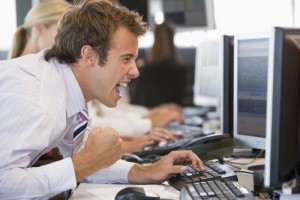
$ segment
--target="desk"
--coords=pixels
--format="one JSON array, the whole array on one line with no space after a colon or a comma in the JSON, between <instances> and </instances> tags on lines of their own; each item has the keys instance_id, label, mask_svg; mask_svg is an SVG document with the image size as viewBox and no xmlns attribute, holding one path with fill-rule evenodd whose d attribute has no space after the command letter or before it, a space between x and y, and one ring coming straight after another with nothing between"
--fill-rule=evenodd
<instances>
[{"instance_id":1,"label":"desk","mask_svg":"<svg viewBox=\"0 0 300 200\"><path fill-rule=\"evenodd\" d=\"M236 167L230 166L230 168L234 171L236 171L236 175L238 176L238 179L241 184L246 187L251 191L253 190L253 174L252 176L251 171L247 170L248 168L249 167L257 165L264 165L265 161L265 159L263 158L259 158L254 160L253 158L241 158L237 159L229 158L224 160L227 161L231 161L235 163L234 166L236 166ZM254 161L253 163L249 163L253 161ZM251 172L250 173L247 173L247 172ZM237 166L239 168L236 168ZM244 172L241 171L246 171ZM237 163L239 164L236 164ZM242 172L239 172L240 171Z\"/></svg>"},{"instance_id":2,"label":"desk","mask_svg":"<svg viewBox=\"0 0 300 200\"><path fill-rule=\"evenodd\" d=\"M90 189L101 188L109 188L113 186L121 188L121 186L125 186L123 185L117 185L119 184L114 185L110 184L107 185L103 184L95 184L81 183L75 191L70 199L73 200L98 200L100 199L88 192L86 191ZM252 174L240 172L236 172L237 177L238 175L239 183L246 187L251 191L253 190L253 178ZM250 166L264 164L264 159L262 158L256 159L254 163L249 164L245 164L250 162L254 159L249 158L249 159L242 158L244 159L237 159L233 161L241 164L234 164L234 165L243 169L247 169ZM240 169L234 167L229 167L234 171L240 170ZM233 160L230 158L226 159L224 160ZM178 193L178 200L179 200L179 191ZM126 186L128 186L129 185L124 185ZM176 200L176 199L177 198L173 199Z\"/></svg>"},{"instance_id":3,"label":"desk","mask_svg":"<svg viewBox=\"0 0 300 200\"><path fill-rule=\"evenodd\" d=\"M139 185L117 184L97 184L81 183L70 198L72 200L114 200L114 198L117 192L124 188L124 187L133 186L143 187L146 193L149 191L153 194L153 193L157 193L161 197L165 199L179 200L179 198L180 192L176 190L170 186L166 184L162 185ZM101 188L97 190L96 191L97 188Z\"/></svg>"}]
</instances>

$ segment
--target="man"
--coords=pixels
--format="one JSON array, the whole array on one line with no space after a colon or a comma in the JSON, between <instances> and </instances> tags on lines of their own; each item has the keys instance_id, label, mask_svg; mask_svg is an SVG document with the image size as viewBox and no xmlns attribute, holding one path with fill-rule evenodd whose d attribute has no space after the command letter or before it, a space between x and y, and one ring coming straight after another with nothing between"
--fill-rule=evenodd
<instances>
[{"instance_id":1,"label":"man","mask_svg":"<svg viewBox=\"0 0 300 200\"><path fill-rule=\"evenodd\" d=\"M86 0L82 4L69 9L61 20L53 46L48 50L11 60L0 62L0 139L0 197L4 199L47 199L60 193L76 187L76 183L82 180L97 183L125 182L142 184L149 183L161 183L166 180L174 173L180 173L186 169L185 164L190 163L195 167L204 168L201 161L192 151L180 151L171 153L152 165L143 166L137 164L119 160L122 155L122 141L115 130L110 128L95 128L90 132L87 123L86 102L96 99L108 107L113 107L117 105L117 101L121 98L119 88L128 84L132 78L136 78L139 74L135 62L138 50L138 37L146 32L146 28L139 15L124 8L117 7L105 0ZM40 167L31 167L40 156L58 146L65 159Z\"/></svg>"}]
</instances>

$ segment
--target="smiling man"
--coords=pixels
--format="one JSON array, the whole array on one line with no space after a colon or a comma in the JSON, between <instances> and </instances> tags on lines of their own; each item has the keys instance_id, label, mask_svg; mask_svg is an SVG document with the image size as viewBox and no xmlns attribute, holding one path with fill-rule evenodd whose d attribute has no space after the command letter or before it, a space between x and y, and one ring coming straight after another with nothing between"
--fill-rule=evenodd
<instances>
[{"instance_id":1,"label":"smiling man","mask_svg":"<svg viewBox=\"0 0 300 200\"><path fill-rule=\"evenodd\" d=\"M202 161L192 151L179 151L171 153L152 165L143 166L137 164L119 160L123 153L122 148L122 141L116 131L110 128L97 128L90 131L86 107L86 103L94 99L98 100L109 107L114 107L121 97L119 87L127 85L132 78L136 78L139 74L135 62L138 50L138 37L144 34L146 30L145 24L139 15L124 8L118 7L105 0L87 0L78 5L74 6L67 10L60 22L54 44L50 49L15 59L0 62L0 138L0 197L4 199L47 199L60 193L75 188L77 183L82 180L97 183L107 183L118 182L143 184L148 183L161 183L166 180L174 173L180 173L186 169L185 164L190 163L203 169ZM58 146L65 159L40 167L31 167L41 155Z\"/></svg>"}]
</instances>

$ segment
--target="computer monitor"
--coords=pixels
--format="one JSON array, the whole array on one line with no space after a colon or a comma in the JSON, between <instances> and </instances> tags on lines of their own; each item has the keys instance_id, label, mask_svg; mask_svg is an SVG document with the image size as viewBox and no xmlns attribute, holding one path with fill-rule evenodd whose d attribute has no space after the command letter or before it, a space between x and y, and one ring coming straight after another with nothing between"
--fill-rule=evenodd
<instances>
[{"instance_id":1,"label":"computer monitor","mask_svg":"<svg viewBox=\"0 0 300 200\"><path fill-rule=\"evenodd\" d=\"M259 149L260 150L265 150L266 120L267 87L268 69L269 39L269 33L245 33L235 35L234 42L234 118L234 139L236 147L244 147L253 150Z\"/></svg>"},{"instance_id":2,"label":"computer monitor","mask_svg":"<svg viewBox=\"0 0 300 200\"><path fill-rule=\"evenodd\" d=\"M206 30L215 29L214 10L213 1L209 0L163 0L163 11L165 20L175 25L177 31L184 30L189 30L193 29L202 30Z\"/></svg>"},{"instance_id":3,"label":"computer monitor","mask_svg":"<svg viewBox=\"0 0 300 200\"><path fill-rule=\"evenodd\" d=\"M144 21L149 22L149 16L148 12L149 8L148 7L149 5L148 0L141 0L137 1L135 0L118 0L117 2L122 6L124 6L131 10L133 10L137 12L142 16L143 20Z\"/></svg>"},{"instance_id":4,"label":"computer monitor","mask_svg":"<svg viewBox=\"0 0 300 200\"><path fill-rule=\"evenodd\" d=\"M220 80L219 71L219 67L218 63L219 59L218 53L219 49L219 36L216 38L212 38L202 41L200 45L196 49L195 73L194 84L194 96L193 101L196 106L218 107L219 103L219 86Z\"/></svg>"},{"instance_id":5,"label":"computer monitor","mask_svg":"<svg viewBox=\"0 0 300 200\"><path fill-rule=\"evenodd\" d=\"M220 38L219 54L220 84L220 125L221 133L228 134L233 137L233 87L234 57L234 36L230 35L222 35Z\"/></svg>"},{"instance_id":6,"label":"computer monitor","mask_svg":"<svg viewBox=\"0 0 300 200\"><path fill-rule=\"evenodd\" d=\"M299 169L300 153L300 69L300 29L290 28L275 27L271 35L270 42L269 76L268 82L267 113L266 143L265 170L265 185L269 187L275 187L282 184L283 182L291 180L294 175L294 169Z\"/></svg>"}]
</instances>

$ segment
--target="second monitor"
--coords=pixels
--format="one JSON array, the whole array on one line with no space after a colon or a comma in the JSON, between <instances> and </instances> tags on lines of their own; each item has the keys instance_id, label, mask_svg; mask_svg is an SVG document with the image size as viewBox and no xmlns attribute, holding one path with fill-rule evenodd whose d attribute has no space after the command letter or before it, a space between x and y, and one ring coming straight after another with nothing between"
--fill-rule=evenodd
<instances>
[{"instance_id":1,"label":"second monitor","mask_svg":"<svg viewBox=\"0 0 300 200\"><path fill-rule=\"evenodd\" d=\"M265 150L266 125L267 91L268 67L269 43L269 33L252 33L250 34L245 34L235 35L234 45L234 138L236 147L245 147L247 148Z\"/></svg>"}]
</instances>

